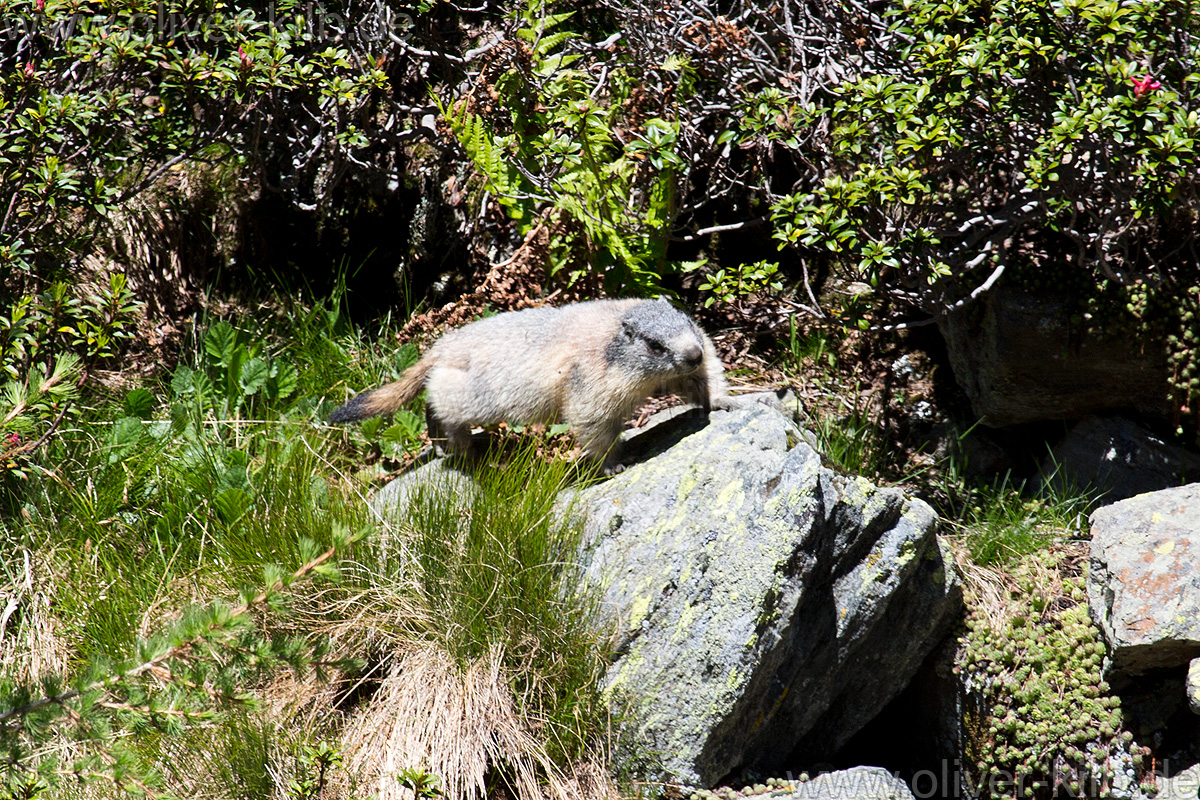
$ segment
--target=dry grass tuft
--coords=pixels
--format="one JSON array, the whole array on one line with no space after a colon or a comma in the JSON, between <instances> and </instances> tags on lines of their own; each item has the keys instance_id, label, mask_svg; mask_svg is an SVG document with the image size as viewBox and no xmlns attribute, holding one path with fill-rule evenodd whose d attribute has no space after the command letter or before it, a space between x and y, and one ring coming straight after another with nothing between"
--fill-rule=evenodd
<instances>
[{"instance_id":1,"label":"dry grass tuft","mask_svg":"<svg viewBox=\"0 0 1200 800\"><path fill-rule=\"evenodd\" d=\"M1057 544L1048 550L1050 558L1027 557L1015 565L984 566L972 563L961 547L956 552L956 566L963 578L968 605L981 613L992 631L997 633L1005 630L1013 616L1029 614L1029 598L1034 595L1045 598L1056 598L1066 594L1063 583L1064 578L1078 578L1082 572L1082 564L1086 557L1086 546L1079 543Z\"/></svg>"},{"instance_id":2,"label":"dry grass tuft","mask_svg":"<svg viewBox=\"0 0 1200 800\"><path fill-rule=\"evenodd\" d=\"M604 759L596 758L573 764L565 785L566 794L574 800L620 800L622 796Z\"/></svg>"},{"instance_id":3,"label":"dry grass tuft","mask_svg":"<svg viewBox=\"0 0 1200 800\"><path fill-rule=\"evenodd\" d=\"M343 748L351 774L358 774L379 800L409 800L412 793L402 787L395 776L403 770L419 768L440 777L440 786L449 800L474 800L487 797L497 775L503 775L513 795L521 800L579 797L567 791L573 784L552 763L536 733L538 724L519 713L512 689L502 667L501 653L493 651L463 669L441 648L433 644L415 644L394 659L389 673L367 707L348 721L343 736Z\"/></svg>"},{"instance_id":4,"label":"dry grass tuft","mask_svg":"<svg viewBox=\"0 0 1200 800\"><path fill-rule=\"evenodd\" d=\"M963 576L968 601L971 606L979 609L992 631L1002 631L1015 612L1010 598L1015 582L1009 574L998 569L977 565L967 561L958 565L958 569Z\"/></svg>"},{"instance_id":5,"label":"dry grass tuft","mask_svg":"<svg viewBox=\"0 0 1200 800\"><path fill-rule=\"evenodd\" d=\"M54 581L49 568L42 557L26 549L11 554L0 573L0 673L21 682L36 682L47 676L65 673L69 651L52 610Z\"/></svg>"}]
</instances>

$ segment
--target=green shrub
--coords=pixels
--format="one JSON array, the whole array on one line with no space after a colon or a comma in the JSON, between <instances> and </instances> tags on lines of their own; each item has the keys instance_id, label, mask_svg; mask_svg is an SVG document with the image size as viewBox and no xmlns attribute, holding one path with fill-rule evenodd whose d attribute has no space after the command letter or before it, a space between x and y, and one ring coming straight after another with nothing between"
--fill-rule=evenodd
<instances>
[{"instance_id":1,"label":"green shrub","mask_svg":"<svg viewBox=\"0 0 1200 800\"><path fill-rule=\"evenodd\" d=\"M665 259L670 226L674 222L676 185L686 167L676 153L678 123L655 115L631 126L636 85L620 63L602 51L580 49L580 33L566 26L574 12L551 14L549 1L531 0L513 14L518 25L516 39L505 60L492 67L480 89L443 111L464 150L523 233L539 222L552 228L550 274L566 268L572 281L586 273L602 278L608 291L644 293L662 291L662 277L680 268ZM685 73L688 64L677 60L662 68ZM599 81L588 67L602 67Z\"/></svg>"},{"instance_id":2,"label":"green shrub","mask_svg":"<svg viewBox=\"0 0 1200 800\"><path fill-rule=\"evenodd\" d=\"M711 307L715 302L732 303L749 295L771 291L778 292L784 287L778 279L779 263L762 261L754 263L744 263L729 269L720 269L713 273L706 273L704 282L698 286L699 290L709 295L705 300L705 307Z\"/></svg>"},{"instance_id":3,"label":"green shrub","mask_svg":"<svg viewBox=\"0 0 1200 800\"><path fill-rule=\"evenodd\" d=\"M371 62L354 58L343 43L327 43L321 14L314 20L312 7L290 0L266 8L254 2L210 6L143 0L102 6L70 0L0 0L0 37L12 43L0 55L0 210L0 279L8 283L14 271L53 274L85 254L98 225L119 212L122 205L190 161L223 159L261 166L273 137L282 136L302 107L324 134L323 153L329 158L365 144L354 120L386 78Z\"/></svg>"},{"instance_id":4,"label":"green shrub","mask_svg":"<svg viewBox=\"0 0 1200 800\"><path fill-rule=\"evenodd\" d=\"M0 369L4 370L0 390L0 467L4 472L3 481L28 478L27 469L40 442L62 421L70 405L78 400L81 373L110 359L119 351L119 343L131 337L134 317L138 308L122 274L111 274L108 286L93 290L85 286L72 286L65 282L53 282L45 292L20 296L0 318Z\"/></svg>"},{"instance_id":5,"label":"green shrub","mask_svg":"<svg viewBox=\"0 0 1200 800\"><path fill-rule=\"evenodd\" d=\"M829 95L806 96L771 89L748 99L744 116L729 134L730 142L747 144L767 137L813 166L793 190L771 198L774 239L858 290L849 304L834 294L821 299L836 320L864 329L935 321L1004 282L1063 299L1073 332L1084 336L1134 338L1168 355L1174 419L1180 434L1195 427L1200 404L1200 308L1195 291L1200 269L1189 249L1197 229L1200 56L1200 10L1190 1L1124 2L1117 0L999 0L899 0L886 8L887 28L864 38L865 57ZM804 139L797 130L829 130L828 138Z\"/></svg>"},{"instance_id":6,"label":"green shrub","mask_svg":"<svg viewBox=\"0 0 1200 800\"><path fill-rule=\"evenodd\" d=\"M1170 225L1197 196L1195 138L1200 129L1195 86L1200 80L1194 46L1179 32L1200 30L1200 16L1189 1L1122 3L1115 0L1059 0L1053 3L902 0L891 9L893 34L900 44L889 63L842 84L830 111L833 168L815 190L786 195L775 204L776 238L810 252L829 251L867 282L945 287L940 291L917 293L926 300L947 303L986 283L989 271L1002 271L1014 236L1027 235L1034 226L1050 228L1073 240L1083 261L1101 277L1145 266L1125 255L1127 246L1145 234L1145 226ZM807 118L814 122L822 110L811 109Z\"/></svg>"}]
</instances>

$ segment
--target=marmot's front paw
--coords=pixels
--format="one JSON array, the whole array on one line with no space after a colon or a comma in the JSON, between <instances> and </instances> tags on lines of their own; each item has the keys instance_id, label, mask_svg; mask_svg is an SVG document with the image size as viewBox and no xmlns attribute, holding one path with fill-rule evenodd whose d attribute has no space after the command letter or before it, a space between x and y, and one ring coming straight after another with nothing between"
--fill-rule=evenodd
<instances>
[{"instance_id":1,"label":"marmot's front paw","mask_svg":"<svg viewBox=\"0 0 1200 800\"><path fill-rule=\"evenodd\" d=\"M747 407L751 404L756 403L764 405L786 415L797 413L793 407L798 401L786 386L773 391L765 391L735 396L727 396L714 399L711 403L711 408L716 409L728 410Z\"/></svg>"},{"instance_id":2,"label":"marmot's front paw","mask_svg":"<svg viewBox=\"0 0 1200 800\"><path fill-rule=\"evenodd\" d=\"M709 407L712 410L732 410L743 406L743 404L739 398L727 395L710 398Z\"/></svg>"}]
</instances>

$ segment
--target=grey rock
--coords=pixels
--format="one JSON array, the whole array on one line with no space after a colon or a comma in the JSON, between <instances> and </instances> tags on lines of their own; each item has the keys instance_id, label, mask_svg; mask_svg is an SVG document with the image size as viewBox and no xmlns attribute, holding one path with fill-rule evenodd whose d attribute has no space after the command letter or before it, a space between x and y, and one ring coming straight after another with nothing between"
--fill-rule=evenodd
<instances>
[{"instance_id":1,"label":"grey rock","mask_svg":"<svg viewBox=\"0 0 1200 800\"><path fill-rule=\"evenodd\" d=\"M999 285L975 303L968 304L939 322L956 380L970 399L974 410L986 425L996 427L1053 419L1077 419L1089 414L1128 410L1165 418L1169 410L1165 347L1135 337L1084 333L1072 323L1063 301L1049 294L1034 294Z\"/></svg>"},{"instance_id":2,"label":"grey rock","mask_svg":"<svg viewBox=\"0 0 1200 800\"><path fill-rule=\"evenodd\" d=\"M798 425L803 425L807 418L807 414L799 397L791 388L786 386L774 391L764 391L745 394L735 396L734 399L742 405L752 402L761 403L778 411L786 416L792 422Z\"/></svg>"},{"instance_id":3,"label":"grey rock","mask_svg":"<svg viewBox=\"0 0 1200 800\"><path fill-rule=\"evenodd\" d=\"M619 621L618 657L606 679L613 695L641 698L629 711L627 739L643 773L692 785L711 786L738 769L782 772L799 756L810 762L834 752L899 693L949 627L959 607L960 588L949 557L936 536L937 516L926 504L858 477L839 476L827 468L796 427L771 409L754 404L733 410L678 417L657 426L645 442L633 436L627 455L647 457L614 479L579 493L589 544L589 577L603 588L605 605Z\"/></svg>"},{"instance_id":4,"label":"grey rock","mask_svg":"<svg viewBox=\"0 0 1200 800\"><path fill-rule=\"evenodd\" d=\"M914 796L905 781L882 768L859 766L850 769L823 774L810 781L800 784L789 794L784 795L772 794L772 800L914 800Z\"/></svg>"},{"instance_id":5,"label":"grey rock","mask_svg":"<svg viewBox=\"0 0 1200 800\"><path fill-rule=\"evenodd\" d=\"M1200 658L1195 658L1189 664L1186 686L1187 696L1190 710L1195 714L1200 715Z\"/></svg>"},{"instance_id":6,"label":"grey rock","mask_svg":"<svg viewBox=\"0 0 1200 800\"><path fill-rule=\"evenodd\" d=\"M1196 800L1200 793L1200 765L1194 765L1170 777L1162 777L1158 779L1158 792L1153 796L1155 800Z\"/></svg>"},{"instance_id":7,"label":"grey rock","mask_svg":"<svg viewBox=\"0 0 1200 800\"><path fill-rule=\"evenodd\" d=\"M1158 667L1180 667L1200 654L1200 483L1132 497L1094 512L1091 518L1092 539L1087 584L1090 610L1109 645L1111 661L1109 672L1113 676L1133 675Z\"/></svg>"},{"instance_id":8,"label":"grey rock","mask_svg":"<svg viewBox=\"0 0 1200 800\"><path fill-rule=\"evenodd\" d=\"M699 429L707 423L708 415L696 406L686 404L667 408L654 414L640 427L623 431L619 439L622 463L628 464L647 460L664 452L689 433ZM799 397L789 388L783 387L778 390L756 392L732 396L735 408L755 408L761 405L783 414L791 431L815 450L818 446L818 440L815 434L803 427L807 419L807 414ZM668 433L661 430L651 435L650 430L673 420L691 420L691 422L680 421Z\"/></svg>"},{"instance_id":9,"label":"grey rock","mask_svg":"<svg viewBox=\"0 0 1200 800\"><path fill-rule=\"evenodd\" d=\"M424 463L387 484L376 492L368 502L368 507L377 516L387 516L407 507L416 493L432 485L437 485L466 499L470 497L474 490L474 482L468 474L451 466L446 458L435 458Z\"/></svg>"},{"instance_id":10,"label":"grey rock","mask_svg":"<svg viewBox=\"0 0 1200 800\"><path fill-rule=\"evenodd\" d=\"M1085 491L1097 495L1102 503L1107 504L1145 493L1177 486L1200 477L1200 455L1164 441L1146 429L1124 418L1090 416L1075 425L1042 464L1038 482L1041 487L1074 493Z\"/></svg>"}]
</instances>

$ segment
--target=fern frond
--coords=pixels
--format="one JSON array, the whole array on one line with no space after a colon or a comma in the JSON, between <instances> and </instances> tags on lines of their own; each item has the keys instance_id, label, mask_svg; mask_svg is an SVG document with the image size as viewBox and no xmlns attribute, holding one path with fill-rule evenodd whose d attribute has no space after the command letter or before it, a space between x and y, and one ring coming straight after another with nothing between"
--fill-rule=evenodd
<instances>
[{"instance_id":1,"label":"fern frond","mask_svg":"<svg viewBox=\"0 0 1200 800\"><path fill-rule=\"evenodd\" d=\"M572 39L577 38L577 34L571 31L561 31L556 33L545 36L541 39L535 52L535 56L545 57L552 53L557 47L563 43Z\"/></svg>"}]
</instances>

